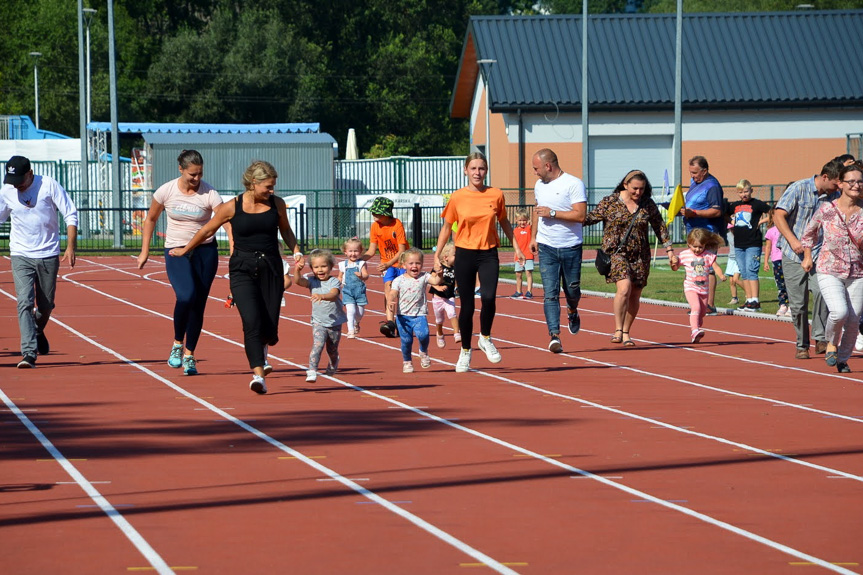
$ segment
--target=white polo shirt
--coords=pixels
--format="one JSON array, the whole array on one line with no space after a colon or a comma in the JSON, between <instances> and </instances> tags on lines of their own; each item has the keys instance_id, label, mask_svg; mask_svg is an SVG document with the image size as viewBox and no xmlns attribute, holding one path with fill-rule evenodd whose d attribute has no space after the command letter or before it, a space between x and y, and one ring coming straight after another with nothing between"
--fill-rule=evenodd
<instances>
[{"instance_id":1,"label":"white polo shirt","mask_svg":"<svg viewBox=\"0 0 863 575\"><path fill-rule=\"evenodd\" d=\"M587 202L586 192L584 184L580 179L563 171L559 177L546 184L541 180L537 180L535 187L535 197L536 205L548 207L556 211L571 211L573 204ZM565 248L583 244L583 226L581 222L567 221L561 219L538 217L536 241L555 248Z\"/></svg>"},{"instance_id":2,"label":"white polo shirt","mask_svg":"<svg viewBox=\"0 0 863 575\"><path fill-rule=\"evenodd\" d=\"M5 184L0 189L0 224L11 218L10 255L32 258L47 258L60 255L60 240L58 212L62 214L67 226L71 225L77 227L78 223L77 211L68 193L58 182L47 176L34 175L32 183L24 192L19 192L13 185Z\"/></svg>"}]
</instances>

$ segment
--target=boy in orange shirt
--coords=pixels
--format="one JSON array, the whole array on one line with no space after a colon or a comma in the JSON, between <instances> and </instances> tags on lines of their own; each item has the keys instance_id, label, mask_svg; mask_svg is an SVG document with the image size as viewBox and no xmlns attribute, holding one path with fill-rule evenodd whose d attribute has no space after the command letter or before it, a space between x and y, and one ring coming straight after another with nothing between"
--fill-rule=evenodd
<instances>
[{"instance_id":1,"label":"boy in orange shirt","mask_svg":"<svg viewBox=\"0 0 863 575\"><path fill-rule=\"evenodd\" d=\"M533 283L532 272L534 268L534 258L532 253L529 248L532 230L529 220L529 214L527 210L523 209L519 209L515 213L516 226L513 230L513 239L518 245L525 258L524 263L520 263L517 257L514 259L515 263L516 292L510 297L519 298L523 297L529 299L533 297L532 291ZM527 288L526 292L522 293L523 279L523 273L526 277Z\"/></svg>"},{"instance_id":2,"label":"boy in orange shirt","mask_svg":"<svg viewBox=\"0 0 863 575\"><path fill-rule=\"evenodd\" d=\"M402 253L406 251L409 247L402 222L393 216L394 201L384 196L378 196L373 202L369 209L375 220L371 226L370 235L370 242L368 250L361 259L366 262L374 256L379 248L381 253L381 262L378 267L378 271L383 274L384 292L384 299L386 314L386 321L381 322L380 329L381 333L390 338L398 337L394 316L387 303L393 280L405 272L399 261Z\"/></svg>"}]
</instances>

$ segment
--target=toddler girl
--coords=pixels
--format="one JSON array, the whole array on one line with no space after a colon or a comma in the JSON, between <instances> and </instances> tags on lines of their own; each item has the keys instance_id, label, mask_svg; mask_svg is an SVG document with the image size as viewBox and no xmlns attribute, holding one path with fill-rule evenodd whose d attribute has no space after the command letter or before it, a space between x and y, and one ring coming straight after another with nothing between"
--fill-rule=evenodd
<instances>
[{"instance_id":1,"label":"toddler girl","mask_svg":"<svg viewBox=\"0 0 863 575\"><path fill-rule=\"evenodd\" d=\"M432 296L432 305L435 319L437 344L438 348L444 348L446 344L443 329L444 320L449 318L454 332L454 342L461 342L461 335L459 331L455 307L455 277L454 273L455 247L453 243L449 242L442 248L440 256L436 260L436 270L440 276L442 282L438 285L431 285L429 291Z\"/></svg>"},{"instance_id":2,"label":"toddler girl","mask_svg":"<svg viewBox=\"0 0 863 575\"><path fill-rule=\"evenodd\" d=\"M695 228L687 236L688 249L682 251L676 261L672 261L671 268L675 271L681 267L685 268L686 276L684 280L684 294L690 306L691 342L698 343L706 334L702 328L704 315L706 315L709 280L709 269L713 268L717 278L724 282L726 278L716 260L716 252L722 241L720 236L703 228Z\"/></svg>"},{"instance_id":3,"label":"toddler girl","mask_svg":"<svg viewBox=\"0 0 863 575\"><path fill-rule=\"evenodd\" d=\"M782 317L791 317L791 313L788 307L788 295L785 283L782 265L782 253L777 244L781 235L779 231L775 226L773 222L773 216L775 208L771 208L767 216L767 223L769 228L765 235L764 260L764 271L770 271L771 264L777 289L777 293L779 308L776 315Z\"/></svg>"},{"instance_id":4,"label":"toddler girl","mask_svg":"<svg viewBox=\"0 0 863 575\"><path fill-rule=\"evenodd\" d=\"M365 283L369 276L368 266L365 261L361 259L362 243L357 237L346 240L343 246L343 251L348 260L338 262L339 278L342 288L342 296L347 316L347 338L352 339L359 333L361 320L364 314L364 310L368 303Z\"/></svg>"},{"instance_id":5,"label":"toddler girl","mask_svg":"<svg viewBox=\"0 0 863 575\"><path fill-rule=\"evenodd\" d=\"M325 372L328 376L335 374L339 364L338 347L341 335L341 326L346 320L340 294L340 284L339 279L330 275L335 263L333 254L328 250L316 249L309 254L308 259L313 273L302 277L300 273L306 263L302 256L298 259L294 268L294 283L299 286L309 288L311 292L312 312L313 345L309 358L309 368L306 374L306 382L315 382L317 378L317 370L321 355L325 347L329 358L329 364Z\"/></svg>"},{"instance_id":6,"label":"toddler girl","mask_svg":"<svg viewBox=\"0 0 863 575\"><path fill-rule=\"evenodd\" d=\"M405 273L393 281L388 299L388 309L395 317L401 342L401 348L403 359L403 373L410 373L414 371L412 363L412 348L415 335L419 341L420 364L422 368L430 368L431 362L428 354L429 332L427 318L426 285L439 285L441 281L440 275L433 270L430 274L422 271L423 261L423 252L416 247L405 250L400 259Z\"/></svg>"}]
</instances>

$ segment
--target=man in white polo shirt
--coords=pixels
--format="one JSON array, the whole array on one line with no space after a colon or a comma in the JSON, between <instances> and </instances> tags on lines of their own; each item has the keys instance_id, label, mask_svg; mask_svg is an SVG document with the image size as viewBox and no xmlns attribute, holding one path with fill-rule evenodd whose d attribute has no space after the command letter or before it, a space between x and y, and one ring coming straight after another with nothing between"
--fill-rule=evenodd
<instances>
[{"instance_id":1,"label":"man in white polo shirt","mask_svg":"<svg viewBox=\"0 0 863 575\"><path fill-rule=\"evenodd\" d=\"M0 189L0 225L11 217L10 250L12 271L16 291L22 358L17 368L35 368L37 356L49 353L50 347L44 331L53 309L59 265L60 241L58 212L62 214L67 228L67 246L62 259L74 267L78 217L76 208L66 190L50 177L33 175L29 159L14 155L6 164L3 185Z\"/></svg>"},{"instance_id":2,"label":"man in white polo shirt","mask_svg":"<svg viewBox=\"0 0 863 575\"><path fill-rule=\"evenodd\" d=\"M532 165L538 180L535 185L535 196L536 206L533 211L531 251L538 254L539 264L544 293L544 312L550 336L549 351L559 353L563 350L560 338L560 310L559 293L562 286L567 304L568 328L571 334L576 334L581 327L577 307L581 296L580 281L582 260L583 228L582 224L586 215L587 200L585 186L579 178L563 172L553 151L546 148L535 153L532 159Z\"/></svg>"}]
</instances>

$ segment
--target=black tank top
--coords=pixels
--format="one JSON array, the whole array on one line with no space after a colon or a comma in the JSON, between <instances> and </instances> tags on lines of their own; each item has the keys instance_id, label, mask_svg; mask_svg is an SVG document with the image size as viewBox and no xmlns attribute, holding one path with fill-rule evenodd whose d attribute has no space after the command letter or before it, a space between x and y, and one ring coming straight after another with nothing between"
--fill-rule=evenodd
<instances>
[{"instance_id":1,"label":"black tank top","mask_svg":"<svg viewBox=\"0 0 863 575\"><path fill-rule=\"evenodd\" d=\"M279 216L273 195L269 200L270 210L260 213L247 213L243 211L243 195L241 194L235 199L235 215L230 219L235 248L242 251L272 253L280 254L277 236L279 229Z\"/></svg>"}]
</instances>

